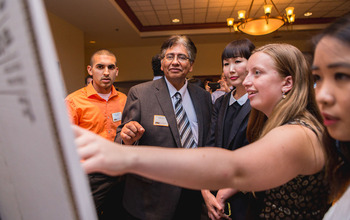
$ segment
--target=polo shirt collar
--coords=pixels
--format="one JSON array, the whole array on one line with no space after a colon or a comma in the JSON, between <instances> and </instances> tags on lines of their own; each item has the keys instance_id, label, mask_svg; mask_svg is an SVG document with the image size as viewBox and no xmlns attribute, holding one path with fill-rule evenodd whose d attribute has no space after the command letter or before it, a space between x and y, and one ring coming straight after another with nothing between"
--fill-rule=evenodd
<instances>
[{"instance_id":1,"label":"polo shirt collar","mask_svg":"<svg viewBox=\"0 0 350 220\"><path fill-rule=\"evenodd\" d=\"M94 95L98 95L97 91L94 88L92 84L94 83L92 82L87 85L89 86L86 86L87 96L89 97ZM112 86L111 94L109 98L109 99L113 97L118 95L118 91L115 89L113 85Z\"/></svg>"}]
</instances>

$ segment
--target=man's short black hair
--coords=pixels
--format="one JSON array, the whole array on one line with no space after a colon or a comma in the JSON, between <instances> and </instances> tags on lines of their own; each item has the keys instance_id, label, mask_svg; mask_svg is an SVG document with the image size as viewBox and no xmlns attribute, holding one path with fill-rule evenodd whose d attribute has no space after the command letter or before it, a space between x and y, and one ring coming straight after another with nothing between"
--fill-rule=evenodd
<instances>
[{"instance_id":1,"label":"man's short black hair","mask_svg":"<svg viewBox=\"0 0 350 220\"><path fill-rule=\"evenodd\" d=\"M92 75L87 75L85 78L85 85L87 85L87 81L90 77L92 79L93 78Z\"/></svg>"},{"instance_id":2,"label":"man's short black hair","mask_svg":"<svg viewBox=\"0 0 350 220\"><path fill-rule=\"evenodd\" d=\"M161 69L161 58L160 54L156 54L156 55L152 57L152 67L154 76L164 76L164 72Z\"/></svg>"}]
</instances>

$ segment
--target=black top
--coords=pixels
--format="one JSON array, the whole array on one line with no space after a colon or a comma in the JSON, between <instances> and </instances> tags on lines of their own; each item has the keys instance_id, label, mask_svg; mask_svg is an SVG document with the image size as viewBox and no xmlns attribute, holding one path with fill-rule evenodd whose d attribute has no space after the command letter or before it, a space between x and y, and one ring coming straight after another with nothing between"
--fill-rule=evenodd
<instances>
[{"instance_id":1,"label":"black top","mask_svg":"<svg viewBox=\"0 0 350 220\"><path fill-rule=\"evenodd\" d=\"M330 205L328 204L329 186L324 177L325 172L324 170L312 175L299 175L285 184L275 188L261 192L256 192L255 196L251 193L252 201L254 205L249 213L255 215L250 217L250 219L322 219L324 215L327 211ZM300 120L295 120L286 124L298 124L307 127L316 133L316 131L309 125L305 122Z\"/></svg>"}]
</instances>

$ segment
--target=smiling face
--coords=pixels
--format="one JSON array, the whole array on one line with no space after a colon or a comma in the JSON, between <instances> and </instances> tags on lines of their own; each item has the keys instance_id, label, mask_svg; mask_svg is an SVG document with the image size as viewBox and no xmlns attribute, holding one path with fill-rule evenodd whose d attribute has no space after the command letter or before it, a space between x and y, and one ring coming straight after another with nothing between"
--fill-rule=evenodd
<instances>
[{"instance_id":1,"label":"smiling face","mask_svg":"<svg viewBox=\"0 0 350 220\"><path fill-rule=\"evenodd\" d=\"M248 73L243 83L248 94L248 98L250 99L250 103L252 107L264 113L268 117L269 117L277 103L282 99L282 90L286 90L285 92L288 92L286 88L284 88L286 84L286 79L291 78L290 76L282 77L277 71L271 57L263 52L255 52L249 59L247 65L247 69Z\"/></svg>"},{"instance_id":2,"label":"smiling face","mask_svg":"<svg viewBox=\"0 0 350 220\"><path fill-rule=\"evenodd\" d=\"M349 115L350 107L350 46L332 37L324 37L318 44L316 48L313 66L313 73L316 84L316 99L321 112L324 119L324 123L330 135L334 138L343 141L350 141L350 113Z\"/></svg>"},{"instance_id":3,"label":"smiling face","mask_svg":"<svg viewBox=\"0 0 350 220\"><path fill-rule=\"evenodd\" d=\"M237 58L232 58L224 59L223 62L223 72L226 78L226 81L229 86L242 87L243 87L242 83L246 76L246 71L247 59L242 57L235 57Z\"/></svg>"},{"instance_id":4,"label":"smiling face","mask_svg":"<svg viewBox=\"0 0 350 220\"><path fill-rule=\"evenodd\" d=\"M193 62L192 62L188 59L189 55L185 47L181 44L175 44L175 45L171 47L166 50L164 58L161 61L161 69L164 73L164 74L167 79L175 88L180 89L184 84L187 74L192 71Z\"/></svg>"},{"instance_id":5,"label":"smiling face","mask_svg":"<svg viewBox=\"0 0 350 220\"><path fill-rule=\"evenodd\" d=\"M88 65L87 69L89 74L93 76L93 86L98 93L101 93L106 94L110 92L114 81L115 81L115 79L118 74L118 68L116 65L116 59L114 56L108 55L101 55L97 54L93 56L92 61L92 65Z\"/></svg>"}]
</instances>

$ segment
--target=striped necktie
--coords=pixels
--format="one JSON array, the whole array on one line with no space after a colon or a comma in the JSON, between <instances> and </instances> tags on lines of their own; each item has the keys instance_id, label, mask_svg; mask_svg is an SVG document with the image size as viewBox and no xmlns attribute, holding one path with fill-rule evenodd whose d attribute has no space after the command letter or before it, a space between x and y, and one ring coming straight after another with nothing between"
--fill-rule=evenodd
<instances>
[{"instance_id":1,"label":"striped necktie","mask_svg":"<svg viewBox=\"0 0 350 220\"><path fill-rule=\"evenodd\" d=\"M177 124L178 130L180 135L182 147L185 148L193 148L197 147L191 128L190 123L187 116L185 111L182 105L182 100L180 92L176 92L174 96L175 96L176 100L175 107L175 113Z\"/></svg>"}]
</instances>

